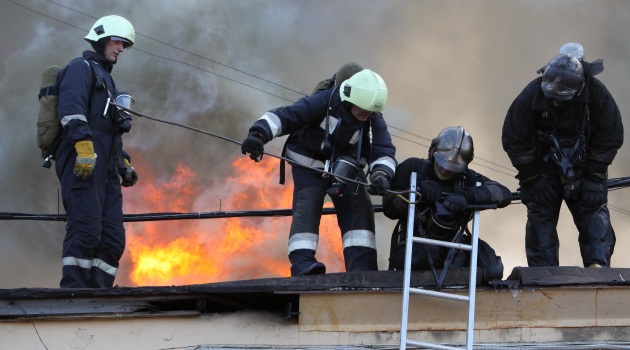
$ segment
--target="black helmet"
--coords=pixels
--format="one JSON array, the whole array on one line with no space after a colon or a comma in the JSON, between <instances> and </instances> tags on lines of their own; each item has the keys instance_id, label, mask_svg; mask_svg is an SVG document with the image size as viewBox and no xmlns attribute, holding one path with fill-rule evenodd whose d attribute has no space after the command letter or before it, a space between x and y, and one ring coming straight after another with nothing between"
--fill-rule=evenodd
<instances>
[{"instance_id":1,"label":"black helmet","mask_svg":"<svg viewBox=\"0 0 630 350\"><path fill-rule=\"evenodd\" d=\"M584 86L584 74L581 62L576 58L566 54L559 54L550 60L543 72L543 78L541 87L546 97L561 101L567 101L572 99L576 96L580 94Z\"/></svg>"}]
</instances>

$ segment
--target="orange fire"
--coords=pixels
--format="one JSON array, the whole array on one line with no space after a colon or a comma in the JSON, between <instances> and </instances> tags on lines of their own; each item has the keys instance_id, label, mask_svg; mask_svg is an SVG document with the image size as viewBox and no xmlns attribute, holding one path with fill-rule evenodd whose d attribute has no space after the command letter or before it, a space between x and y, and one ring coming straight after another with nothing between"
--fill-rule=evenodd
<instances>
[{"instance_id":1,"label":"orange fire","mask_svg":"<svg viewBox=\"0 0 630 350\"><path fill-rule=\"evenodd\" d=\"M276 277L285 277L290 275L287 253L287 243L291 216L273 217L241 217L214 219L153 221L126 223L127 235L127 246L116 281L121 285L145 286L197 284L222 281ZM266 156L259 164L243 156L232 161L233 174L212 188L207 188L193 171L182 164L178 165L175 173L168 179L151 178L143 165L137 166L142 177L142 184L133 188L133 196L125 195L125 212L148 213L177 212L177 213L287 209L291 207L293 186L289 166L287 166L287 180L284 186L278 184L278 161ZM329 272L339 272L344 270L340 233L334 215L323 215L320 229L320 240L317 256L326 265ZM194 209L202 203L215 205L216 197L221 198L220 209Z\"/></svg>"}]
</instances>

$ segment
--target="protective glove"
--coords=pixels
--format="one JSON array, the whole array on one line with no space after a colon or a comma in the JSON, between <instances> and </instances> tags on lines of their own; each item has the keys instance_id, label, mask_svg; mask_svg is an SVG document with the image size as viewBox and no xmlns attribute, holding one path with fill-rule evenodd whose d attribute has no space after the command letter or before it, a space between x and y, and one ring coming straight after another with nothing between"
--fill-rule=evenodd
<instances>
[{"instance_id":1,"label":"protective glove","mask_svg":"<svg viewBox=\"0 0 630 350\"><path fill-rule=\"evenodd\" d=\"M595 179L589 178L585 178L582 186L581 205L586 208L595 208L599 206L604 203L605 198L604 187L602 182Z\"/></svg>"},{"instance_id":2,"label":"protective glove","mask_svg":"<svg viewBox=\"0 0 630 350\"><path fill-rule=\"evenodd\" d=\"M429 180L425 180L420 183L420 189L419 191L422 197L422 201L430 203L434 203L437 199L438 200L441 194L441 186L437 183Z\"/></svg>"},{"instance_id":3,"label":"protective glove","mask_svg":"<svg viewBox=\"0 0 630 350\"><path fill-rule=\"evenodd\" d=\"M525 183L521 183L521 200L526 205L531 202L535 202L542 206L549 206L558 201L559 197L558 192L553 188L549 184L547 177L543 175L539 175L531 181Z\"/></svg>"},{"instance_id":4,"label":"protective glove","mask_svg":"<svg viewBox=\"0 0 630 350\"><path fill-rule=\"evenodd\" d=\"M91 175L96 164L96 160L97 156L94 151L93 142L90 140L77 141L74 146L77 153L74 169L74 174L80 179L85 180Z\"/></svg>"},{"instance_id":5,"label":"protective glove","mask_svg":"<svg viewBox=\"0 0 630 350\"><path fill-rule=\"evenodd\" d=\"M124 167L120 167L118 170L122 180L121 185L124 187L130 187L136 184L138 180L138 176L135 168L131 166L129 160L124 159Z\"/></svg>"},{"instance_id":6,"label":"protective glove","mask_svg":"<svg viewBox=\"0 0 630 350\"><path fill-rule=\"evenodd\" d=\"M246 138L242 143L241 148L242 154L250 153L250 158L258 163L262 159L264 150L264 143L261 137L258 133L254 132L250 132Z\"/></svg>"},{"instance_id":7,"label":"protective glove","mask_svg":"<svg viewBox=\"0 0 630 350\"><path fill-rule=\"evenodd\" d=\"M467 209L468 202L466 198L463 193L458 192L454 192L447 195L443 202L444 208L450 212L450 213L454 213L458 214L463 212Z\"/></svg>"},{"instance_id":8,"label":"protective glove","mask_svg":"<svg viewBox=\"0 0 630 350\"><path fill-rule=\"evenodd\" d=\"M370 177L371 184L368 188L368 192L373 195L383 195L390 188L390 184L388 179L388 175L383 171L377 170L372 173Z\"/></svg>"}]
</instances>

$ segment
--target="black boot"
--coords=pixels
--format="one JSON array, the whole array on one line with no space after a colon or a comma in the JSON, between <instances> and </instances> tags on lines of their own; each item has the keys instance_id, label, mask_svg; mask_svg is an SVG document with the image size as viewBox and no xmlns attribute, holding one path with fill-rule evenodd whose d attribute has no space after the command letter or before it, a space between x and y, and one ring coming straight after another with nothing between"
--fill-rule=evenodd
<instances>
[{"instance_id":1,"label":"black boot","mask_svg":"<svg viewBox=\"0 0 630 350\"><path fill-rule=\"evenodd\" d=\"M292 251L289 255L289 260L291 263L291 277L309 275L325 274L326 268L324 264L319 262L315 259L315 251L308 249L300 249Z\"/></svg>"}]
</instances>

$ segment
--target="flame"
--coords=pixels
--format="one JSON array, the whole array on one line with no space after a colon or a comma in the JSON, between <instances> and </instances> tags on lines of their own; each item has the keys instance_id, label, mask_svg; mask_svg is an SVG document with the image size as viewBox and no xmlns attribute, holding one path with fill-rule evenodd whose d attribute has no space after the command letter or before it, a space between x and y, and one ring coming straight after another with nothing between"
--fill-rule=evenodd
<instances>
[{"instance_id":1,"label":"flame","mask_svg":"<svg viewBox=\"0 0 630 350\"><path fill-rule=\"evenodd\" d=\"M127 246L117 278L118 283L130 284L135 286L200 284L220 281L274 277L286 277L290 275L290 266L287 256L287 241L292 217L240 217L220 219L153 221L127 223ZM130 196L125 193L125 212L177 212L181 213L218 211L209 209L193 210L202 203L209 203L207 199L228 198L226 202L221 201L222 210L233 211L287 209L291 207L293 187L289 169L287 173L287 180L284 186L278 184L278 164L268 157L255 164L247 157L239 157L231 163L232 175L212 188L207 188L191 169L180 163L170 178L161 179L151 175L145 164L136 164L139 173L144 174L141 185L133 187L134 195ZM320 227L320 241L317 256L327 267L328 272L338 272L344 270L340 232L334 215L323 215Z\"/></svg>"}]
</instances>

